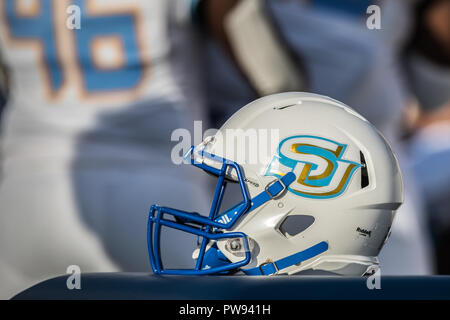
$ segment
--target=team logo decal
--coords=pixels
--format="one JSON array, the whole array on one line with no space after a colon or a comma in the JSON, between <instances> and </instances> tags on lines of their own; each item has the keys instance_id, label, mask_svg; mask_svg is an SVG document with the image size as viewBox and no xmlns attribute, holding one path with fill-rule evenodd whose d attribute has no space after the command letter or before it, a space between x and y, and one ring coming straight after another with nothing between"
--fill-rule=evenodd
<instances>
[{"instance_id":1,"label":"team logo decal","mask_svg":"<svg viewBox=\"0 0 450 320\"><path fill-rule=\"evenodd\" d=\"M361 165L360 163L342 159L348 145L342 144L328 139L312 136L302 135L286 138L281 142L278 148L278 153L272 160L266 172L265 176L274 176L279 178L289 172L293 171L298 179L289 186L288 190L300 196L320 199L337 197L344 192L352 176Z\"/></svg>"}]
</instances>

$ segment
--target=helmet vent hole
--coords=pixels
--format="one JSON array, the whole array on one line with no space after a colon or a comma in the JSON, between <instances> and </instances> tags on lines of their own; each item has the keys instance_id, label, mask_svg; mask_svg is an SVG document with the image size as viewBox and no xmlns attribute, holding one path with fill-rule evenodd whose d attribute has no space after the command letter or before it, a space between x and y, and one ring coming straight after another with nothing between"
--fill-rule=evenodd
<instances>
[{"instance_id":1,"label":"helmet vent hole","mask_svg":"<svg viewBox=\"0 0 450 320\"><path fill-rule=\"evenodd\" d=\"M304 231L308 228L314 223L315 219L313 216L307 215L288 215L281 224L279 228L280 232L287 237L292 237L297 235Z\"/></svg>"},{"instance_id":2,"label":"helmet vent hole","mask_svg":"<svg viewBox=\"0 0 450 320\"><path fill-rule=\"evenodd\" d=\"M361 151L360 153L360 157L362 166L361 169L361 187L362 189L368 186L369 184L369 178L367 166L365 158L363 153Z\"/></svg>"}]
</instances>

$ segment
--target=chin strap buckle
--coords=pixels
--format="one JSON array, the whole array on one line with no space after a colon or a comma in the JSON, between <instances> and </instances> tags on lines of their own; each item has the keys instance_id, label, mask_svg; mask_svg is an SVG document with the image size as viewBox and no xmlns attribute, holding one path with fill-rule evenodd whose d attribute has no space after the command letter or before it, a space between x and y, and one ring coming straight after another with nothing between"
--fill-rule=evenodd
<instances>
[{"instance_id":1,"label":"chin strap buckle","mask_svg":"<svg viewBox=\"0 0 450 320\"><path fill-rule=\"evenodd\" d=\"M266 262L263 263L258 267L261 273L261 275L265 275L272 276L277 275L279 272L279 270L275 262L269 259L267 259ZM272 263L273 267L273 268L275 271L269 274L265 274L263 267L265 267L271 265Z\"/></svg>"},{"instance_id":2,"label":"chin strap buckle","mask_svg":"<svg viewBox=\"0 0 450 320\"><path fill-rule=\"evenodd\" d=\"M266 185L265 190L265 191L269 196L271 200L273 200L277 198L283 194L283 193L287 188L287 187L280 178L277 178ZM277 194L272 194L270 191L270 187L276 183L278 183L277 182L281 184L282 188L282 189L277 192L275 193Z\"/></svg>"}]
</instances>

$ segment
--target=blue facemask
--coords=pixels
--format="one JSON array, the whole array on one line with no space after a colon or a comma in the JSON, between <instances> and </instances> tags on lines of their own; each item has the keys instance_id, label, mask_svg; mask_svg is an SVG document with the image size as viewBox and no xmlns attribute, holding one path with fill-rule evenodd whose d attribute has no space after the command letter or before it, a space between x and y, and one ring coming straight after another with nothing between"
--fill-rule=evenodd
<instances>
[{"instance_id":1,"label":"blue facemask","mask_svg":"<svg viewBox=\"0 0 450 320\"><path fill-rule=\"evenodd\" d=\"M250 198L242 168L236 162L222 158L204 151L199 151L198 154L204 159L209 159L220 164L220 169L195 161L192 154L196 152L193 146L187 155L190 159L192 164L218 177L216 188L210 211L207 217L194 212L188 212L171 208L152 205L149 213L147 237L150 263L155 274L205 275L206 274L222 274L236 271L249 263L251 259L248 236L241 232L228 232L243 215L250 214L255 209L284 192L295 179L295 173L289 172L280 179L276 179L271 183L260 193L254 197ZM161 257L160 243L161 227L171 228L197 236L201 239L195 269L168 269L164 267ZM234 170L239 184L243 200L232 208L223 212L219 211L228 181L226 177L230 170ZM235 262L230 262L214 243L222 239L236 239L242 243L244 255L242 260ZM291 264L298 262L298 256L293 259Z\"/></svg>"}]
</instances>

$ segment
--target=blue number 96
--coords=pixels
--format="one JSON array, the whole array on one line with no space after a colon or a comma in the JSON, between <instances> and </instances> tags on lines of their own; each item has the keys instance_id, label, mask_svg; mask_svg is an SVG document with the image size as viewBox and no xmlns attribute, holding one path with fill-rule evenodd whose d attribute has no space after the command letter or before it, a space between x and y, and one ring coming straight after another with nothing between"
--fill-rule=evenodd
<instances>
[{"instance_id":1,"label":"blue number 96","mask_svg":"<svg viewBox=\"0 0 450 320\"><path fill-rule=\"evenodd\" d=\"M79 6L81 10L81 28L73 30L73 38L77 61L70 61L78 66L82 80L81 89L88 96L96 94L132 90L138 86L144 76L145 66L141 56L137 28L137 14L130 10L115 11L97 8L88 0L73 0L72 4ZM63 86L69 71L61 61L59 45L55 34L60 30L65 33L65 26L57 26L54 17L55 8L58 0L40 0L28 1L26 8L23 1L5 0L3 4L6 15L6 24L9 28L9 35L12 40L38 47L39 61L43 69L42 73L52 96L56 95Z\"/></svg>"}]
</instances>

